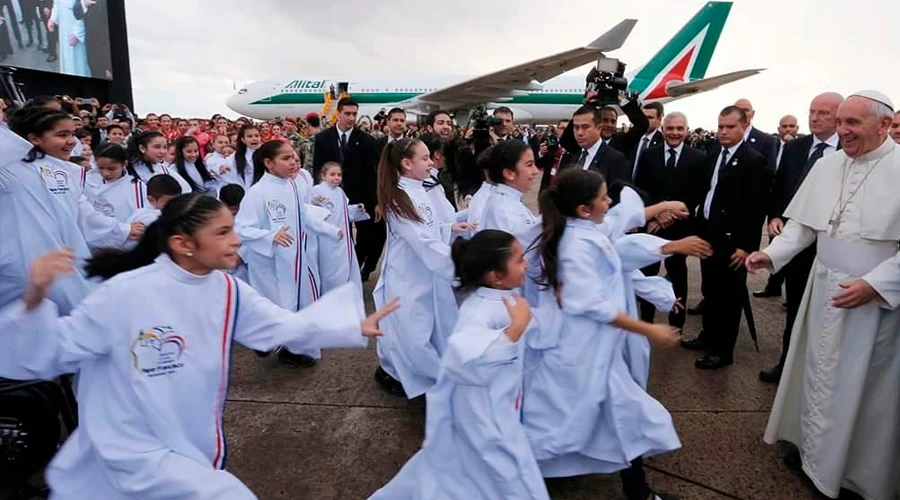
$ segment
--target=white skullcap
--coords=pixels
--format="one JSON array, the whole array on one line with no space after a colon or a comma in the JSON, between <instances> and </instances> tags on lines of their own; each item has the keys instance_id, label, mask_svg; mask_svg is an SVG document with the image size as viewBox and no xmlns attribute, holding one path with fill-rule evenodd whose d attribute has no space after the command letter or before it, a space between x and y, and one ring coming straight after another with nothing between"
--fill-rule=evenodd
<instances>
[{"instance_id":1,"label":"white skullcap","mask_svg":"<svg viewBox=\"0 0 900 500\"><path fill-rule=\"evenodd\" d=\"M896 109L893 104L891 100L884 94L880 92L873 90L864 90L853 93L850 97L856 96L860 97L880 103L888 107L892 112Z\"/></svg>"}]
</instances>

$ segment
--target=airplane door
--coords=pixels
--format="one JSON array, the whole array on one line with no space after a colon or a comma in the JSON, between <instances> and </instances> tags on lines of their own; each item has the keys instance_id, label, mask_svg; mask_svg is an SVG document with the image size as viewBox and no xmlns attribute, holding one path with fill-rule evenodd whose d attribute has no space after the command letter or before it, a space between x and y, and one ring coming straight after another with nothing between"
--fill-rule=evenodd
<instances>
[{"instance_id":1,"label":"airplane door","mask_svg":"<svg viewBox=\"0 0 900 500\"><path fill-rule=\"evenodd\" d=\"M338 82L338 95L345 94L349 93L349 82Z\"/></svg>"}]
</instances>

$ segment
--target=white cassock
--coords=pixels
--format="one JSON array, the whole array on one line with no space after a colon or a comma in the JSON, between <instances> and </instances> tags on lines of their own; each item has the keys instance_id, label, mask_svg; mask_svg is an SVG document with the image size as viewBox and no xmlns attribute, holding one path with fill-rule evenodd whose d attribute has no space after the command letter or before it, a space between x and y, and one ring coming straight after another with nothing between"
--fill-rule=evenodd
<instances>
[{"instance_id":1,"label":"white cassock","mask_svg":"<svg viewBox=\"0 0 900 500\"><path fill-rule=\"evenodd\" d=\"M267 173L248 190L235 220L235 228L242 240L241 255L247 263L250 285L264 296L285 309L296 311L317 299L318 289L304 244L303 227L310 227L335 239L340 229L324 221L327 211L307 204L302 180L280 178ZM283 247L274 243L274 237L283 226L289 226L293 243L288 247ZM301 352L288 345L290 351L296 354L307 354L316 358L320 357L320 351Z\"/></svg>"},{"instance_id":2,"label":"white cassock","mask_svg":"<svg viewBox=\"0 0 900 500\"><path fill-rule=\"evenodd\" d=\"M511 320L503 302L503 297L512 296L512 291L481 288L468 295L460 309L460 320L448 340L437 383L427 394L426 436L422 449L411 458L392 481L371 496L369 500L492 500L500 499L549 500L549 495L520 420L523 384L524 339L536 329L533 322L518 343L512 341L504 334Z\"/></svg>"},{"instance_id":3,"label":"white cassock","mask_svg":"<svg viewBox=\"0 0 900 500\"><path fill-rule=\"evenodd\" d=\"M146 185L126 173L118 179L108 182L96 171L87 172L85 186L85 194L96 211L108 217L112 217L122 222L129 222L133 214L147 204L146 193Z\"/></svg>"},{"instance_id":4,"label":"white cassock","mask_svg":"<svg viewBox=\"0 0 900 500\"><path fill-rule=\"evenodd\" d=\"M348 207L348 199L341 187L333 187L325 183L320 183L312 188L311 196L314 200L320 196L325 200L321 206L329 211L326 221L344 230L345 238L339 241L334 241L323 238L319 240L318 261L321 291L325 293L329 290L349 282L354 283L359 289L362 299L362 284L358 261L353 246L352 233L350 223L368 219L367 214L357 206Z\"/></svg>"},{"instance_id":5,"label":"white cassock","mask_svg":"<svg viewBox=\"0 0 900 500\"><path fill-rule=\"evenodd\" d=\"M156 164L151 167L145 161L138 161L133 164L134 170L138 178L145 184L154 176L163 174L171 176L178 182L182 189L182 194L187 194L193 191L185 179L179 175L174 167L168 166L161 163Z\"/></svg>"},{"instance_id":6,"label":"white cassock","mask_svg":"<svg viewBox=\"0 0 900 500\"><path fill-rule=\"evenodd\" d=\"M75 3L83 0L58 0L53 2L53 6L50 18L57 26L57 30L59 34L59 60L60 72L66 74L87 77L91 76L87 58L86 39L87 34L84 20L75 19L74 10ZM69 41L72 36L77 40L73 47Z\"/></svg>"},{"instance_id":7,"label":"white cassock","mask_svg":"<svg viewBox=\"0 0 900 500\"><path fill-rule=\"evenodd\" d=\"M237 184L243 186L246 191L253 185L254 171L253 155L256 150L248 147L245 155L246 163L246 168L242 171L238 172L235 160L236 153L230 156L227 165L229 167L227 171L221 175L222 182L226 184Z\"/></svg>"},{"instance_id":8,"label":"white cassock","mask_svg":"<svg viewBox=\"0 0 900 500\"><path fill-rule=\"evenodd\" d=\"M366 347L366 338L361 335L360 323L365 314L352 287L340 288L301 312L289 312L275 305L244 283L216 270L204 276L189 274L163 254L152 265L117 276L101 285L66 318L57 318L55 304L47 300L28 314L19 300L0 311L0 376L17 380L50 379L66 373L80 372L79 397L80 424L51 462L46 472L47 481L56 496L73 500L186 499L249 500L257 497L225 469L228 450L222 421L233 341L257 350L266 350L289 341L312 348Z\"/></svg>"},{"instance_id":9,"label":"white cassock","mask_svg":"<svg viewBox=\"0 0 900 500\"><path fill-rule=\"evenodd\" d=\"M140 222L146 227L148 226L157 220L161 214L161 211L152 206L148 205L134 212L130 217L128 221L130 223Z\"/></svg>"},{"instance_id":10,"label":"white cassock","mask_svg":"<svg viewBox=\"0 0 900 500\"><path fill-rule=\"evenodd\" d=\"M539 288L535 283L540 280L541 268L539 254L536 245L536 241L539 237L542 229L541 217L534 215L531 211L522 201L523 193L509 186L503 184L493 185L490 197L490 201L483 210L477 231L487 229L502 230L515 236L522 247L528 262L527 279L521 292L532 307L537 307L539 303Z\"/></svg>"},{"instance_id":11,"label":"white cassock","mask_svg":"<svg viewBox=\"0 0 900 500\"><path fill-rule=\"evenodd\" d=\"M467 222L472 223L479 224L482 216L486 208L494 190L494 185L486 181L484 181L474 195L469 199L467 207Z\"/></svg>"},{"instance_id":12,"label":"white cassock","mask_svg":"<svg viewBox=\"0 0 900 500\"><path fill-rule=\"evenodd\" d=\"M216 197L218 192L218 188L220 183L214 175L210 181L204 181L199 172L199 168L207 168L205 164L201 161L199 166L194 163L185 162L184 167L185 175L178 174L181 178L187 180L189 177L200 189L198 193L211 196ZM172 165L171 167L177 174L179 171L176 165Z\"/></svg>"},{"instance_id":13,"label":"white cassock","mask_svg":"<svg viewBox=\"0 0 900 500\"><path fill-rule=\"evenodd\" d=\"M32 261L43 254L65 246L71 247L76 256L77 272L55 281L50 292L50 298L57 303L62 314L67 314L93 289L94 283L86 278L80 268L84 260L90 257L91 253L82 228L87 227L92 234L99 237L104 234L103 227L110 236L117 231L126 231L112 239L122 243L127 239L128 226L94 212L89 203L80 193L79 181L71 182L71 175L81 168L66 162L49 157L28 164L20 160L31 150L32 145L5 128L0 128L0 148L4 153L0 158L0 226L9 236L0 238L0 306L11 303L22 296L28 282L28 270ZM59 171L60 175L44 176L38 164L48 167L51 172Z\"/></svg>"},{"instance_id":14,"label":"white cassock","mask_svg":"<svg viewBox=\"0 0 900 500\"><path fill-rule=\"evenodd\" d=\"M214 152L207 156L204 161L210 173L216 181L215 189L217 193L223 187L237 180L234 174L234 155L224 156L216 152Z\"/></svg>"},{"instance_id":15,"label":"white cassock","mask_svg":"<svg viewBox=\"0 0 900 500\"><path fill-rule=\"evenodd\" d=\"M306 258L307 273L309 277L301 291L301 307L315 301L321 294L321 278L319 268L319 250L320 240L318 233L323 233L327 235L329 240L333 241L335 231L342 229L339 224L334 224L326 220L331 213L323 207L313 205L311 192L314 184L311 174L305 170L301 169L294 179L297 186L299 199L307 212L306 216L302 218L301 237ZM344 242L348 238L340 238L339 242Z\"/></svg>"},{"instance_id":16,"label":"white cassock","mask_svg":"<svg viewBox=\"0 0 900 500\"><path fill-rule=\"evenodd\" d=\"M440 364L440 358L457 318L457 305L452 284L455 272L449 243L452 237L451 225L437 220L428 194L420 181L402 177L398 185L410 198L422 222L404 219L392 214L386 216L387 240L379 279L373 291L373 297L376 307L380 308L395 296L403 297L403 307L380 322L385 335L377 338L377 351L381 367L391 376L401 382L407 395L411 399L425 393L437 380Z\"/></svg>"},{"instance_id":17,"label":"white cassock","mask_svg":"<svg viewBox=\"0 0 900 500\"><path fill-rule=\"evenodd\" d=\"M900 147L888 138L879 148L853 161L842 150L818 161L784 213L790 219L783 232L764 252L770 256L776 272L810 244L816 244L818 255L794 325L787 359L765 435L767 444L783 440L794 443L800 450L804 470L820 491L835 499L842 487L874 500L889 500L900 491L900 321L900 252L900 198L897 194L897 181L900 177ZM862 277L881 295L876 300L851 310L832 307L830 299L841 291L839 284Z\"/></svg>"},{"instance_id":18,"label":"white cassock","mask_svg":"<svg viewBox=\"0 0 900 500\"><path fill-rule=\"evenodd\" d=\"M425 188L429 195L432 201L432 205L436 212L438 219L446 223L467 222L468 216L468 211L464 210L457 212L447 198L439 177L440 169L432 168L430 173L431 177L430 182L433 183Z\"/></svg>"},{"instance_id":19,"label":"white cassock","mask_svg":"<svg viewBox=\"0 0 900 500\"><path fill-rule=\"evenodd\" d=\"M635 458L652 456L677 449L681 446L670 415L662 405L647 394L632 374L626 355L626 341L632 334L610 324L618 315L626 313L629 299L624 282L626 267L601 226L586 220L569 218L559 246L559 271L562 284L560 318L547 326L556 330L542 333L541 348L528 357L538 359L526 372L523 422L544 477L564 477L595 473L612 473L628 467Z\"/></svg>"}]
</instances>

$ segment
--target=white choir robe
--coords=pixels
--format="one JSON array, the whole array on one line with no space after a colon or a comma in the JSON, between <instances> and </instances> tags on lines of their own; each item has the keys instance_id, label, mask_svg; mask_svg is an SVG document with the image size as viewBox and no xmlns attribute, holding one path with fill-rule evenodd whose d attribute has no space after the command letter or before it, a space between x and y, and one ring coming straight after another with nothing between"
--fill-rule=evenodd
<instances>
[{"instance_id":1,"label":"white choir robe","mask_svg":"<svg viewBox=\"0 0 900 500\"><path fill-rule=\"evenodd\" d=\"M231 155L227 164L230 168L225 174L221 174L222 180L227 184L232 183L242 185L246 191L253 185L254 172L253 155L256 149L248 148L245 157L247 162L245 170L241 172L237 171L236 161L234 161L235 155Z\"/></svg>"},{"instance_id":2,"label":"white choir robe","mask_svg":"<svg viewBox=\"0 0 900 500\"><path fill-rule=\"evenodd\" d=\"M88 201L80 193L80 186L72 183L70 175L78 169L70 163L48 157L31 163L20 161L31 150L32 145L6 128L0 128L0 150L5 151L0 157L0 227L14 237L0 237L0 307L21 298L28 284L28 271L33 260L46 253L65 246L71 247L76 256L76 272L55 281L50 291L50 298L57 303L62 314L67 314L94 288L94 283L85 277L80 265L92 255L83 228L96 237L102 235L104 226L110 235L124 225L93 211ZM52 176L43 176L39 163L51 169ZM121 244L127 237L127 232L115 238Z\"/></svg>"},{"instance_id":3,"label":"white choir robe","mask_svg":"<svg viewBox=\"0 0 900 500\"><path fill-rule=\"evenodd\" d=\"M436 212L439 220L446 223L468 222L468 210L464 210L457 212L446 196L442 185L439 178L440 170L432 167L431 172L432 181L437 183L426 189L432 201L432 205Z\"/></svg>"},{"instance_id":4,"label":"white choir robe","mask_svg":"<svg viewBox=\"0 0 900 500\"><path fill-rule=\"evenodd\" d=\"M128 223L142 223L146 227L156 221L162 212L151 205L148 205L136 211L129 217Z\"/></svg>"},{"instance_id":5,"label":"white choir robe","mask_svg":"<svg viewBox=\"0 0 900 500\"><path fill-rule=\"evenodd\" d=\"M190 185L179 175L174 167L168 166L161 163L155 164L152 171L145 161L138 161L133 164L134 171L139 179L145 184L154 176L162 174L168 175L172 177L178 182L182 189L182 194L187 194L192 192Z\"/></svg>"},{"instance_id":6,"label":"white choir robe","mask_svg":"<svg viewBox=\"0 0 900 500\"><path fill-rule=\"evenodd\" d=\"M214 175L211 181L204 181L199 172L196 164L185 162L184 168L187 175L197 186L201 187L200 194L216 197L220 183ZM177 173L179 173L175 164L169 167Z\"/></svg>"},{"instance_id":7,"label":"white choir robe","mask_svg":"<svg viewBox=\"0 0 900 500\"><path fill-rule=\"evenodd\" d=\"M361 335L360 323L364 316L351 287L339 289L301 312L290 312L271 303L245 283L217 270L204 276L189 274L163 254L152 265L117 276L101 285L66 318L57 318L53 302L46 301L28 314L19 300L0 311L0 376L19 380L50 379L66 373L80 373L79 396L80 424L51 462L45 476L56 496L72 500L185 499L247 500L257 498L238 479L225 471L228 450L222 418L227 393L232 345L236 342L256 350L266 350L283 343L294 342L312 348L364 347L367 339Z\"/></svg>"},{"instance_id":8,"label":"white choir robe","mask_svg":"<svg viewBox=\"0 0 900 500\"><path fill-rule=\"evenodd\" d=\"M369 498L373 500L493 500L498 499L549 500L549 495L520 420L522 398L524 341L536 328L533 322L517 343L512 341L504 334L511 320L502 299L512 295L512 291L480 288L466 298L460 309L460 319L448 341L437 384L427 392L426 436L422 448L403 467L396 477Z\"/></svg>"},{"instance_id":9,"label":"white choir robe","mask_svg":"<svg viewBox=\"0 0 900 500\"><path fill-rule=\"evenodd\" d=\"M226 185L231 184L233 180L237 180L234 174L234 155L224 156L214 151L206 157L204 161L210 173L216 180L216 184L215 188L217 193Z\"/></svg>"},{"instance_id":10,"label":"white choir robe","mask_svg":"<svg viewBox=\"0 0 900 500\"><path fill-rule=\"evenodd\" d=\"M565 284L561 289L562 318L553 324L559 331L546 336L558 338L556 344L539 352L539 360L526 374L523 422L544 477L563 477L595 473L612 473L628 467L635 458L652 456L677 449L681 446L670 415L662 405L646 393L632 375L626 356L626 340L630 334L610 324L619 315L627 312L628 302L622 260L600 226L591 221L569 218L559 246L560 281Z\"/></svg>"},{"instance_id":11,"label":"white choir robe","mask_svg":"<svg viewBox=\"0 0 900 500\"><path fill-rule=\"evenodd\" d=\"M494 185L484 180L479 188L469 200L467 208L467 222L476 224L480 224L481 218L494 191Z\"/></svg>"},{"instance_id":12,"label":"white choir robe","mask_svg":"<svg viewBox=\"0 0 900 500\"><path fill-rule=\"evenodd\" d=\"M821 492L835 499L842 487L874 500L891 500L900 490L900 393L897 386L900 376L900 198L896 193L896 181L900 176L900 147L888 139L878 148L854 161L841 151L817 161L785 212L789 220L782 234L765 249L777 271L810 244L816 244L818 252L793 330L784 370L765 434L765 442L772 444L782 439L795 444L800 450L804 470ZM878 291L879 297L865 305L847 310L833 307L830 299L842 290L838 284L861 278Z\"/></svg>"},{"instance_id":13,"label":"white choir robe","mask_svg":"<svg viewBox=\"0 0 900 500\"><path fill-rule=\"evenodd\" d=\"M260 293L285 309L295 311L314 301L312 294L318 291L304 246L303 228L308 227L337 240L340 229L324 221L325 215L316 210L327 211L304 203L303 181L280 178L267 173L246 194L235 220L235 228L242 240L242 256L247 264L250 284ZM289 226L293 244L289 247L283 247L274 243L274 237L283 226ZM289 350L296 354L305 354L317 358L321 356L320 351L300 352L288 345Z\"/></svg>"},{"instance_id":14,"label":"white choir robe","mask_svg":"<svg viewBox=\"0 0 900 500\"><path fill-rule=\"evenodd\" d=\"M458 309L452 284L455 274L449 243L452 237L451 225L437 220L428 194L420 181L402 177L398 186L405 191L423 222L408 220L389 213L386 217L387 240L379 279L373 291L373 298L377 308L386 304L393 296L403 297L403 307L380 322L385 335L377 339L377 351L381 367L391 376L401 382L409 399L423 395L437 380L441 357L448 337L456 323Z\"/></svg>"},{"instance_id":15,"label":"white choir robe","mask_svg":"<svg viewBox=\"0 0 900 500\"><path fill-rule=\"evenodd\" d=\"M309 215L302 218L301 235L309 279L304 282L304 286L301 290L301 307L315 301L321 293L321 278L319 268L319 251L320 239L317 232L326 232L329 241L334 241L334 229L342 230L341 225L326 221L330 213L327 209L312 204L312 189L314 184L311 174L305 170L301 169L294 179L298 189L298 195ZM309 224L328 222L328 225L311 225ZM337 242L345 242L344 237Z\"/></svg>"},{"instance_id":16,"label":"white choir robe","mask_svg":"<svg viewBox=\"0 0 900 500\"><path fill-rule=\"evenodd\" d=\"M522 247L528 262L527 277L522 294L532 307L538 307L540 299L539 287L535 283L540 280L541 269L539 253L536 242L542 231L541 216L535 216L531 211L522 201L523 193L505 184L493 185L490 201L483 210L477 231L487 229L502 230L515 236Z\"/></svg>"},{"instance_id":17,"label":"white choir robe","mask_svg":"<svg viewBox=\"0 0 900 500\"><path fill-rule=\"evenodd\" d=\"M310 195L314 199L321 196L325 199L323 207L330 211L326 221L343 229L345 237L339 241L332 241L324 239L319 240L318 259L321 291L324 293L345 283L352 283L359 288L360 297L362 301L362 284L358 261L353 245L352 233L350 223L368 219L367 214L357 206L348 207L348 199L341 187L333 187L325 183L321 183L313 187Z\"/></svg>"},{"instance_id":18,"label":"white choir robe","mask_svg":"<svg viewBox=\"0 0 900 500\"><path fill-rule=\"evenodd\" d=\"M147 204L145 184L137 180L127 173L118 179L107 183L98 172L87 172L85 187L85 194L96 211L108 217L112 217L122 222L128 222L133 214Z\"/></svg>"}]
</instances>

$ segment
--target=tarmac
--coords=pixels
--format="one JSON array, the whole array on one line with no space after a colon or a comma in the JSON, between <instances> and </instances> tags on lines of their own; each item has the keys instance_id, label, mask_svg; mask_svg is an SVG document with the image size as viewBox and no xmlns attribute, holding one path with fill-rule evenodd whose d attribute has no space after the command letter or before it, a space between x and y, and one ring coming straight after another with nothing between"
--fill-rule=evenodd
<instances>
[{"instance_id":1,"label":"tarmac","mask_svg":"<svg viewBox=\"0 0 900 500\"><path fill-rule=\"evenodd\" d=\"M366 350L327 350L317 367L306 369L289 369L271 357L262 359L241 346L235 346L225 422L229 448L227 469L248 485L262 500L292 499L339 500L363 500L389 481L418 449L424 437L424 409L421 401L409 401L382 393L373 379L377 358L373 342ZM758 353L743 322L732 366L712 372L695 369L693 363L699 354L678 347L653 352L649 392L671 412L682 442L682 449L646 461L648 480L654 489L687 500L728 499L757 500L803 500L820 498L808 481L782 464L783 450L761 440L777 386L759 382L758 371L777 362L786 312L780 298L753 299L753 310L759 337ZM624 499L618 475L593 476L548 481L551 498L561 500ZM699 261L689 258L689 306L699 301ZM699 316L689 316L683 335L692 339L700 329ZM763 288L767 276L763 273L749 278L750 291ZM378 277L375 273L366 285L367 309L372 310L370 291ZM536 209L534 193L528 194L525 202ZM657 321L665 321L665 314L657 314Z\"/></svg>"}]
</instances>

